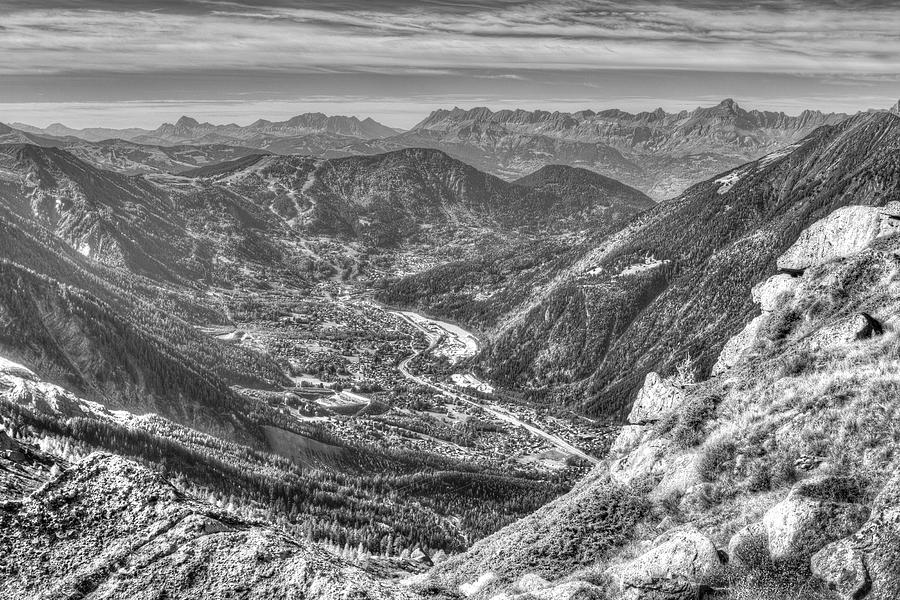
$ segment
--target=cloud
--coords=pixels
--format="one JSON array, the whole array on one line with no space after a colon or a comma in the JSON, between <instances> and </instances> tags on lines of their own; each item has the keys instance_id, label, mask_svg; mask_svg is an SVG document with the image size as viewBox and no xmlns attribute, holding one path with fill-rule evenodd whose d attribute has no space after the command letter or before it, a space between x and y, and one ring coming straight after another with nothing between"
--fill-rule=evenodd
<instances>
[{"instance_id":1,"label":"cloud","mask_svg":"<svg viewBox=\"0 0 900 600\"><path fill-rule=\"evenodd\" d=\"M552 70L599 68L649 68L760 72L829 72L884 74L894 72L900 62L900 10L887 2L866 2L867 10L837 0L767 1L749 6L745 3L700 0L640 3L605 0L569 0L562 2L483 0L414 2L410 0L338 0L325 9L317 2L187 0L152 0L148 2L125 0L13 0L2 5L4 29L0 31L0 52L13 59L2 62L0 73L55 73L83 71L146 72L179 70L230 69L312 72L330 69L378 72L469 67L484 69L534 68Z\"/></svg>"},{"instance_id":2,"label":"cloud","mask_svg":"<svg viewBox=\"0 0 900 600\"><path fill-rule=\"evenodd\" d=\"M444 104L576 108L619 106L627 108L694 106L706 97L771 98L770 108L809 106L848 110L865 102L877 107L895 95L900 62L900 4L879 0L687 0L329 0L62 0L0 0L0 101L28 114L48 114L47 120L57 120L49 103L27 110L29 100L112 102L169 98L184 103L202 99L197 111L215 115L285 113L316 96L344 99L361 114L396 115L406 109L418 115L420 106ZM112 115L103 105L89 114L76 105L67 109L75 121ZM398 99L370 106L359 98L396 95ZM181 109L167 103L147 112L157 117ZM136 105L119 103L118 119L127 120ZM664 94L671 103L656 102Z\"/></svg>"}]
</instances>

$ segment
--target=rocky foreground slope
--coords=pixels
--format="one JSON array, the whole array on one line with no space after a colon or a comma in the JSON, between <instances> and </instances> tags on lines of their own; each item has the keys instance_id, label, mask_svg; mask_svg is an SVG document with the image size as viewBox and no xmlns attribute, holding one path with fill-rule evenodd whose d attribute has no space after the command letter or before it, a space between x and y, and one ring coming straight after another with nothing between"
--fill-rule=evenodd
<instances>
[{"instance_id":1,"label":"rocky foreground slope","mask_svg":"<svg viewBox=\"0 0 900 600\"><path fill-rule=\"evenodd\" d=\"M289 537L264 524L247 522L188 497L153 472L133 462L112 455L96 453L71 466L60 468L37 490L26 496L0 503L0 596L11 599L90 598L104 599L187 598L308 599L397 599L410 597L395 586L380 583L319 547ZM0 460L3 471L48 460L33 451L12 448ZM9 482L0 479L0 493L5 492ZM6 446L16 443L0 432Z\"/></svg>"},{"instance_id":2,"label":"rocky foreground slope","mask_svg":"<svg viewBox=\"0 0 900 600\"><path fill-rule=\"evenodd\" d=\"M712 598L759 599L886 599L900 597L900 478L896 474L900 437L896 424L900 407L900 338L897 317L900 308L900 203L883 207L847 206L816 222L777 260L781 271L761 280L752 292L760 313L722 351L712 377L697 382L687 368L673 378L650 373L607 460L572 492L433 569L420 586L473 598L626 598L631 600Z\"/></svg>"}]
</instances>

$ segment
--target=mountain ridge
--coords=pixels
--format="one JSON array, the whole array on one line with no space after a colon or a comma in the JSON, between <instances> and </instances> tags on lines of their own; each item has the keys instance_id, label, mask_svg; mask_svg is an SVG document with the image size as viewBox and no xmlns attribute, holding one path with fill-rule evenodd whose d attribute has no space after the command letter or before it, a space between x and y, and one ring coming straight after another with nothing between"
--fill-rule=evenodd
<instances>
[{"instance_id":1,"label":"mountain ridge","mask_svg":"<svg viewBox=\"0 0 900 600\"><path fill-rule=\"evenodd\" d=\"M119 129L107 128L94 128L74 129L57 122L43 129L22 123L12 123L13 127L30 133L50 135L57 137L75 137L92 142L99 142L114 138L141 143L158 143L191 142L211 136L219 136L224 140L230 139L239 140L262 134L269 134L279 137L327 133L344 137L370 139L395 135L399 130L382 125L370 117L360 119L355 116L334 115L330 117L320 112L300 114L283 121L271 121L260 119L249 125L243 126L234 123L222 124L202 123L190 116L183 115L174 123L164 123L154 129L134 128Z\"/></svg>"},{"instance_id":2,"label":"mountain ridge","mask_svg":"<svg viewBox=\"0 0 900 600\"><path fill-rule=\"evenodd\" d=\"M482 373L500 385L533 389L535 401L562 402L596 416L622 418L644 374L652 369L669 373L679 361L690 360L700 372L708 371L722 338L716 331L735 331L754 308L749 299L750 282L774 266L774 256L792 242L802 228L827 210L852 202L858 204L883 204L896 199L897 149L900 145L900 117L883 112L858 115L837 125L822 127L791 147L695 185L680 196L638 214L620 230L568 251L565 270L552 274L540 270L508 275L493 291L503 310L485 314L470 283L468 267L456 267L458 280L441 269L413 275L395 284L405 301L426 311L452 297L456 306L472 303L473 315L461 310L451 315L455 319L479 318L479 329L488 332L488 344L481 358ZM743 269L735 271L728 266L739 259Z\"/></svg>"}]
</instances>

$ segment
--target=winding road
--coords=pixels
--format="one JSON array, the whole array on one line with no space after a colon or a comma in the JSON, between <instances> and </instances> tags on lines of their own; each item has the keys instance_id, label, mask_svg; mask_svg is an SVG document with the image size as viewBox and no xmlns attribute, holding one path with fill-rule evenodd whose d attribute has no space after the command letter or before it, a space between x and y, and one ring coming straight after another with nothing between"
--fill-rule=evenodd
<instances>
[{"instance_id":1,"label":"winding road","mask_svg":"<svg viewBox=\"0 0 900 600\"><path fill-rule=\"evenodd\" d=\"M520 428L524 429L533 435L543 438L565 454L576 456L594 464L600 463L598 459L586 453L560 437L523 420L499 406L492 404L487 404L474 397L452 389L445 385L433 382L425 377L416 374L410 371L409 366L411 361L424 352L413 347L413 354L405 359L398 365L398 369L403 376L414 382L432 389L448 398L477 407L487 412L499 420ZM448 336L454 336L454 331L459 327L444 327L442 322L418 315L419 319L411 319L407 313L392 311L396 315L408 322L428 336L433 336L433 331L427 330L420 321L428 321L441 327ZM431 350L433 346L429 346L425 353ZM469 333L470 338L477 339Z\"/></svg>"}]
</instances>

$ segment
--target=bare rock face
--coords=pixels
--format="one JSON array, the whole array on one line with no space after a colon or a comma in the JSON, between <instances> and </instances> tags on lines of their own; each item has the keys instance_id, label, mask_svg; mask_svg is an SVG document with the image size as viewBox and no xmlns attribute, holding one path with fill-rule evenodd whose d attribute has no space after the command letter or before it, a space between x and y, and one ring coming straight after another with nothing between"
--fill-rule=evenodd
<instances>
[{"instance_id":1,"label":"bare rock face","mask_svg":"<svg viewBox=\"0 0 900 600\"><path fill-rule=\"evenodd\" d=\"M770 312L779 308L781 298L792 294L800 282L800 278L786 274L778 274L754 286L751 291L753 300L760 308L763 312Z\"/></svg>"},{"instance_id":2,"label":"bare rock face","mask_svg":"<svg viewBox=\"0 0 900 600\"><path fill-rule=\"evenodd\" d=\"M697 452L687 452L667 459L663 477L650 495L650 498L659 500L677 495L687 495L689 491L702 483L700 475L696 465Z\"/></svg>"},{"instance_id":3,"label":"bare rock face","mask_svg":"<svg viewBox=\"0 0 900 600\"><path fill-rule=\"evenodd\" d=\"M629 485L643 478L652 477L661 478L668 470L669 459L674 451L674 444L668 439L656 438L641 444L624 457L613 461L610 466L610 475L613 481L622 485Z\"/></svg>"},{"instance_id":4,"label":"bare rock face","mask_svg":"<svg viewBox=\"0 0 900 600\"><path fill-rule=\"evenodd\" d=\"M836 210L826 217L816 222L803 231L797 240L777 261L778 269L800 271L854 254L864 249L878 237L887 234L896 227L889 223L882 223L887 220L879 208L866 206L848 206Z\"/></svg>"},{"instance_id":5,"label":"bare rock face","mask_svg":"<svg viewBox=\"0 0 900 600\"><path fill-rule=\"evenodd\" d=\"M606 600L606 596L601 588L584 581L571 581L558 584L552 584L527 592L510 596L503 595L497 596L492 600Z\"/></svg>"},{"instance_id":6,"label":"bare rock face","mask_svg":"<svg viewBox=\"0 0 900 600\"><path fill-rule=\"evenodd\" d=\"M797 483L786 498L766 512L762 522L765 528L770 556L775 561L781 561L807 558L829 543L856 531L870 515L868 508L849 499L854 498L853 482L830 477L819 477Z\"/></svg>"},{"instance_id":7,"label":"bare rock face","mask_svg":"<svg viewBox=\"0 0 900 600\"><path fill-rule=\"evenodd\" d=\"M612 575L620 584L623 591L623 597L632 600L675 600L696 598L701 587L717 584L724 577L724 566L715 545L704 535L691 525L664 533L656 540L652 549L617 570Z\"/></svg>"},{"instance_id":8,"label":"bare rock face","mask_svg":"<svg viewBox=\"0 0 900 600\"><path fill-rule=\"evenodd\" d=\"M516 583L514 587L515 590L520 593L532 593L547 588L551 586L550 582L546 579L536 574L531 573L527 573L520 578Z\"/></svg>"},{"instance_id":9,"label":"bare rock face","mask_svg":"<svg viewBox=\"0 0 900 600\"><path fill-rule=\"evenodd\" d=\"M711 373L714 377L727 371L739 363L746 355L755 341L762 326L768 317L768 315L764 314L756 317L747 324L742 331L728 340L721 351L718 358L712 369Z\"/></svg>"},{"instance_id":10,"label":"bare rock face","mask_svg":"<svg viewBox=\"0 0 900 600\"><path fill-rule=\"evenodd\" d=\"M635 450L641 445L655 437L656 434L652 427L643 425L625 425L620 430L618 435L610 448L610 456L617 458L623 458Z\"/></svg>"},{"instance_id":11,"label":"bare rock face","mask_svg":"<svg viewBox=\"0 0 900 600\"><path fill-rule=\"evenodd\" d=\"M811 557L811 569L814 575L828 583L829 587L838 593L840 598L850 600L855 600L866 597L871 585L871 579L865 563L865 551L846 539L842 539L827 546ZM876 595L872 598L886 597ZM897 597L892 593L891 598Z\"/></svg>"},{"instance_id":12,"label":"bare rock face","mask_svg":"<svg viewBox=\"0 0 900 600\"><path fill-rule=\"evenodd\" d=\"M638 393L637 397L628 417L630 423L640 425L658 421L682 404L686 398L686 393L678 386L669 379L664 379L655 372L651 372L646 375L643 387Z\"/></svg>"},{"instance_id":13,"label":"bare rock face","mask_svg":"<svg viewBox=\"0 0 900 600\"><path fill-rule=\"evenodd\" d=\"M848 537L836 541L824 547L811 557L811 567L813 574L838 593L840 598L850 600L892 600L900 597L900 474L893 477L875 500L871 517L860 529Z\"/></svg>"},{"instance_id":14,"label":"bare rock face","mask_svg":"<svg viewBox=\"0 0 900 600\"><path fill-rule=\"evenodd\" d=\"M187 498L152 471L120 457L96 453L62 472L24 500L0 509L0 597L21 599L90 597L99 600L133 600L151 598L244 598L249 600L338 599L382 600L411 598L406 592L378 581L316 546L300 542L266 526L244 521Z\"/></svg>"},{"instance_id":15,"label":"bare rock face","mask_svg":"<svg viewBox=\"0 0 900 600\"><path fill-rule=\"evenodd\" d=\"M880 321L867 313L858 313L821 329L813 334L806 342L809 346L822 347L836 345L846 345L860 340L864 340L883 333L883 327Z\"/></svg>"},{"instance_id":16,"label":"bare rock face","mask_svg":"<svg viewBox=\"0 0 900 600\"><path fill-rule=\"evenodd\" d=\"M801 278L787 274L778 274L756 285L751 290L753 301L760 305L762 314L756 317L747 324L743 330L728 340L721 351L710 373L714 376L722 374L738 364L752 347L771 312L777 309L787 296L792 295L800 283Z\"/></svg>"}]
</instances>

